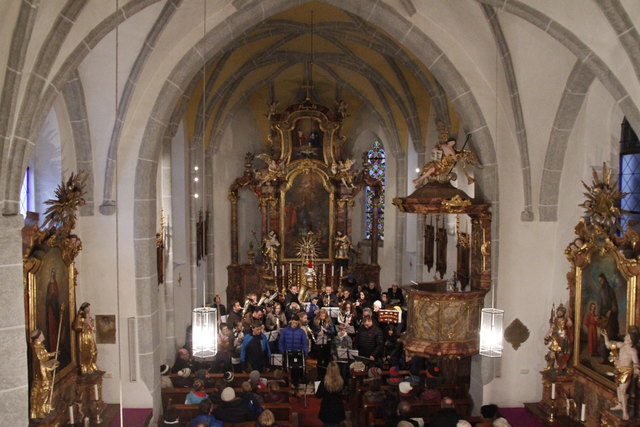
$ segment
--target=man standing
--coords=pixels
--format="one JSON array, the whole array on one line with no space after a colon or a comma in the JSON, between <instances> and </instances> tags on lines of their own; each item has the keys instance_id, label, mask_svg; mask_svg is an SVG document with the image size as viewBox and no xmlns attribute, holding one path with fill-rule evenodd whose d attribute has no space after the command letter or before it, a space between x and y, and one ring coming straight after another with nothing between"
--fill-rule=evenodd
<instances>
[{"instance_id":1,"label":"man standing","mask_svg":"<svg viewBox=\"0 0 640 427\"><path fill-rule=\"evenodd\" d=\"M309 345L306 333L300 327L300 318L302 317L306 318L306 314L302 313L298 313L298 315L290 320L289 326L281 330L278 343L280 352L284 357L291 374L294 385L299 384L304 374L302 366L289 366L290 360L286 353L293 352L301 352L302 356L306 358L309 349Z\"/></svg>"},{"instance_id":2,"label":"man standing","mask_svg":"<svg viewBox=\"0 0 640 427\"><path fill-rule=\"evenodd\" d=\"M380 365L383 353L384 343L383 335L381 331L378 327L373 325L372 317L368 316L363 319L363 322L356 335L356 348L359 352L359 356L368 358L372 361L374 365Z\"/></svg>"},{"instance_id":3,"label":"man standing","mask_svg":"<svg viewBox=\"0 0 640 427\"><path fill-rule=\"evenodd\" d=\"M232 326L233 327L236 323L237 322L242 320L242 309L240 301L235 301L233 302L231 310L229 310L229 314L227 320L227 324Z\"/></svg>"},{"instance_id":4,"label":"man standing","mask_svg":"<svg viewBox=\"0 0 640 427\"><path fill-rule=\"evenodd\" d=\"M610 341L606 330L602 329L600 331L604 338L605 344L607 348L611 349L612 354L618 353L615 362L615 368L614 372L617 391L618 404L611 408L611 410L622 410L623 416L623 420L629 420L627 397L627 390L632 381L633 376L640 374L638 353L636 347L640 337L640 332L636 326L630 326L627 334L626 334L623 342Z\"/></svg>"},{"instance_id":5,"label":"man standing","mask_svg":"<svg viewBox=\"0 0 640 427\"><path fill-rule=\"evenodd\" d=\"M252 325L251 330L251 334L244 337L240 353L240 359L242 363L246 365L246 370L249 371L254 370L263 371L266 367L271 354L267 338L263 332L263 325L257 322Z\"/></svg>"},{"instance_id":6,"label":"man standing","mask_svg":"<svg viewBox=\"0 0 640 427\"><path fill-rule=\"evenodd\" d=\"M252 326L257 323L264 325L265 322L264 309L261 307L256 306L253 310L245 314L243 321L244 330L245 334L250 334Z\"/></svg>"},{"instance_id":7,"label":"man standing","mask_svg":"<svg viewBox=\"0 0 640 427\"><path fill-rule=\"evenodd\" d=\"M300 303L298 297L299 289L297 285L292 285L287 292L284 299L285 314L288 320L291 320L295 314L294 311L294 307L297 306L300 310Z\"/></svg>"},{"instance_id":8,"label":"man standing","mask_svg":"<svg viewBox=\"0 0 640 427\"><path fill-rule=\"evenodd\" d=\"M333 291L333 287L329 285L325 287L325 291L320 295L320 308L329 307L338 307L338 299L336 295Z\"/></svg>"},{"instance_id":9,"label":"man standing","mask_svg":"<svg viewBox=\"0 0 640 427\"><path fill-rule=\"evenodd\" d=\"M387 293L390 304L398 305L402 307L405 303L405 300L402 289L399 288L398 283L393 282L391 288L389 288Z\"/></svg>"}]
</instances>

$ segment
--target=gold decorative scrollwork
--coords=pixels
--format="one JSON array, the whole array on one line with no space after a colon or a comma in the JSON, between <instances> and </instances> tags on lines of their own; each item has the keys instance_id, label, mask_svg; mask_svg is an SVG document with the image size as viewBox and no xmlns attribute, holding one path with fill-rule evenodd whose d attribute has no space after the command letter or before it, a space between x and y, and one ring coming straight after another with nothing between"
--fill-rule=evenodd
<instances>
[{"instance_id":1,"label":"gold decorative scrollwork","mask_svg":"<svg viewBox=\"0 0 640 427\"><path fill-rule=\"evenodd\" d=\"M448 200L442 200L442 204L449 213L460 213L464 211L464 209L471 205L471 200L461 198L460 195L456 195Z\"/></svg>"}]
</instances>

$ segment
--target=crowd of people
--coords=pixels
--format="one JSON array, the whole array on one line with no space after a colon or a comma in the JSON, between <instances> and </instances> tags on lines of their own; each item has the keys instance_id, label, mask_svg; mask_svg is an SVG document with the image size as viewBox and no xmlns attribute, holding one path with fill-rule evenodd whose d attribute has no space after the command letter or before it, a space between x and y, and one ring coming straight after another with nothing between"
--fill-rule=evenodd
<instances>
[{"instance_id":1,"label":"crowd of people","mask_svg":"<svg viewBox=\"0 0 640 427\"><path fill-rule=\"evenodd\" d=\"M326 286L320 295L313 295L308 303L298 300L299 288L293 284L280 299L267 293L259 302L256 294L249 294L243 306L239 300L231 302L227 315L222 317L219 326L218 351L213 362L202 363L191 358L189 343L178 351L171 373L199 372L202 379L194 381L192 391L187 395L185 403L201 405L199 418L192 420L191 426L197 427L200 420L216 427L222 421L234 422L255 420L258 426L276 426L271 411L260 409L264 402L288 401L288 397L278 392L279 381L270 381L268 389L257 393L257 381L248 381L239 396L219 378L212 395L204 392L207 374L224 373L225 378L239 372L251 372L252 379L257 380L264 371L288 369L294 391L301 382L307 382L305 365L309 356L315 360L317 385L316 396L322 400L318 417L326 427L339 426L346 418L344 405L346 389L352 370L368 371L368 390L363 397L367 402L384 402L378 416L387 420L387 426L418 425L409 419L406 396L413 390L421 390L414 398L441 402L442 408L429 425L438 426L456 426L459 420L450 398L441 396L436 387L442 380L439 369L425 358L405 355L400 335L406 326L406 316L399 315L397 322L382 317L380 310L394 310L401 313L405 304L404 293L395 282L386 292L381 292L374 281L365 285L345 286L342 292L336 293L331 286ZM382 390L379 374L384 369L390 373L387 383L396 386L392 391ZM403 369L411 373L404 379L398 373ZM212 413L212 401L217 409Z\"/></svg>"}]
</instances>

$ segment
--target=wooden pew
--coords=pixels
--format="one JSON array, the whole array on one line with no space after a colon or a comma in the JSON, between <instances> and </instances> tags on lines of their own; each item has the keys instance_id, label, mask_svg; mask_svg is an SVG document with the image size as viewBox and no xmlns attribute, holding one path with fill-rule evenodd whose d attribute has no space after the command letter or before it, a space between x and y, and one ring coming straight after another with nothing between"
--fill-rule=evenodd
<instances>
[{"instance_id":1,"label":"wooden pew","mask_svg":"<svg viewBox=\"0 0 640 427\"><path fill-rule=\"evenodd\" d=\"M171 401L174 403L184 403L187 395L192 389L188 388L162 388L161 391L161 396L163 408L167 408L169 406L168 402ZM284 394L290 394L291 390L290 387L281 387L280 391ZM234 387L234 391L238 396L242 391L241 387ZM208 388L203 390L205 392L209 395L215 390L211 388Z\"/></svg>"},{"instance_id":2,"label":"wooden pew","mask_svg":"<svg viewBox=\"0 0 640 427\"><path fill-rule=\"evenodd\" d=\"M411 410L409 413L410 418L422 418L427 426L431 417L440 410L440 402L413 400L409 402L411 406ZM382 404L376 403L363 403L363 415L369 426L379 426L384 425L386 421L384 419L376 417L376 413L382 406ZM465 398L463 399L453 399L456 410L463 418L467 419L470 415L472 407L472 402L470 398Z\"/></svg>"},{"instance_id":3,"label":"wooden pew","mask_svg":"<svg viewBox=\"0 0 640 427\"><path fill-rule=\"evenodd\" d=\"M191 388L196 377L192 376L187 379L176 374L169 374L172 382L176 388ZM234 380L228 384L228 386L235 387L240 387L243 381L249 381L249 374L244 372L240 373L234 373ZM222 379L224 375L223 373L215 373L211 374L207 374L207 380L214 380L218 378ZM275 379L273 372L261 373L261 377L270 381ZM284 372L282 378L284 380L289 384L290 380L288 372Z\"/></svg>"},{"instance_id":4,"label":"wooden pew","mask_svg":"<svg viewBox=\"0 0 640 427\"><path fill-rule=\"evenodd\" d=\"M264 404L263 409L268 409L272 411L276 419L276 422L284 427L288 427L293 425L293 413L290 403L285 403L281 404ZM180 403L182 404L173 404L172 407L178 411L181 426L188 426L190 420L199 415L199 405L188 405ZM229 423L225 422L225 427L251 427L255 426L256 421L247 421L249 422L235 423ZM214 413L217 407L213 405L212 410Z\"/></svg>"}]
</instances>

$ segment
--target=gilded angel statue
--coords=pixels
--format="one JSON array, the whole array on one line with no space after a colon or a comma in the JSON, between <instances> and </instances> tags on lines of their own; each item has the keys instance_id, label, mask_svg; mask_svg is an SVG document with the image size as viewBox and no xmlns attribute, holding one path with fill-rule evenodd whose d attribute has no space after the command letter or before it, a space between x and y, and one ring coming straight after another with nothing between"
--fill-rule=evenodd
<instances>
[{"instance_id":1,"label":"gilded angel statue","mask_svg":"<svg viewBox=\"0 0 640 427\"><path fill-rule=\"evenodd\" d=\"M258 171L261 178L258 184L260 186L268 182L277 180L281 178L284 172L284 167L285 161L278 162L274 157L266 153L262 153L256 156L256 157L264 161L267 165L267 170Z\"/></svg>"},{"instance_id":2,"label":"gilded angel statue","mask_svg":"<svg viewBox=\"0 0 640 427\"><path fill-rule=\"evenodd\" d=\"M350 188L354 188L353 179L353 172L351 172L351 168L355 162L349 158L344 161L340 161L333 163L331 167L331 171L335 177L340 179L344 187Z\"/></svg>"},{"instance_id":3,"label":"gilded angel statue","mask_svg":"<svg viewBox=\"0 0 640 427\"><path fill-rule=\"evenodd\" d=\"M426 163L422 168L419 176L412 181L417 187L421 187L428 182L437 181L449 181L455 179L455 176L450 176L450 172L456 164L460 165L466 177L469 184L472 184L475 180L465 171L468 166L482 167L479 162L476 155L470 150L465 148L458 150L455 148L456 140L450 137L446 142L437 144L432 151L432 160Z\"/></svg>"}]
</instances>

